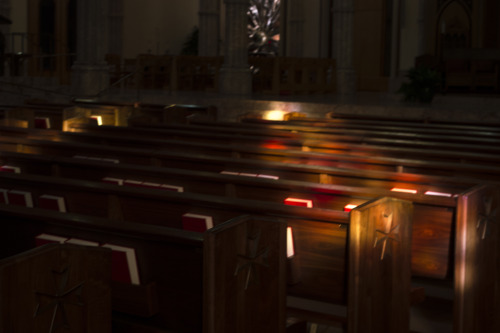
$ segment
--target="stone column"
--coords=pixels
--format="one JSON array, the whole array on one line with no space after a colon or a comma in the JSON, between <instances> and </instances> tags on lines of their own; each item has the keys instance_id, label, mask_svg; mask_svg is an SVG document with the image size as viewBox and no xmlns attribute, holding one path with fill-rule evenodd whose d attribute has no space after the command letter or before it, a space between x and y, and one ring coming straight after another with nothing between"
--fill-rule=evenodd
<instances>
[{"instance_id":1,"label":"stone column","mask_svg":"<svg viewBox=\"0 0 500 333\"><path fill-rule=\"evenodd\" d=\"M72 83L73 93L78 97L92 97L104 90L109 86L109 75L108 66L105 60L105 55L108 49L108 27L107 23L108 13L108 0L86 0L84 1L77 1L77 58L72 68Z\"/></svg>"},{"instance_id":2,"label":"stone column","mask_svg":"<svg viewBox=\"0 0 500 333\"><path fill-rule=\"evenodd\" d=\"M428 33L427 35L429 23L426 19L426 15L429 4L428 0L420 0L418 7L418 39L417 56L422 55L427 53L427 39Z\"/></svg>"},{"instance_id":3,"label":"stone column","mask_svg":"<svg viewBox=\"0 0 500 333\"><path fill-rule=\"evenodd\" d=\"M400 0L393 0L392 8L393 10L392 14L391 41L391 59L390 63L391 65L390 72L390 76L393 80L398 77L399 69L399 55L400 41L399 43L400 35L400 17L401 13L400 6Z\"/></svg>"},{"instance_id":4,"label":"stone column","mask_svg":"<svg viewBox=\"0 0 500 333\"><path fill-rule=\"evenodd\" d=\"M108 31L109 37L108 53L122 55L122 47L123 41L122 36L123 32L124 10L124 0L109 0L109 22Z\"/></svg>"},{"instance_id":5,"label":"stone column","mask_svg":"<svg viewBox=\"0 0 500 333\"><path fill-rule=\"evenodd\" d=\"M250 5L248 0L224 0L226 7L226 24L224 54L224 63L220 72L220 92L225 94L240 95L244 96L251 94L251 75L248 63L248 50L247 11Z\"/></svg>"},{"instance_id":6,"label":"stone column","mask_svg":"<svg viewBox=\"0 0 500 333\"><path fill-rule=\"evenodd\" d=\"M200 0L199 23L198 55L203 56L219 56L219 40L220 32L219 34L220 12L220 0Z\"/></svg>"},{"instance_id":7,"label":"stone column","mask_svg":"<svg viewBox=\"0 0 500 333\"><path fill-rule=\"evenodd\" d=\"M337 71L337 93L341 101L351 101L356 92L356 74L353 65L353 26L354 0L334 0L334 20L333 29L334 43Z\"/></svg>"},{"instance_id":8,"label":"stone column","mask_svg":"<svg viewBox=\"0 0 500 333\"><path fill-rule=\"evenodd\" d=\"M293 0L288 3L289 15L289 27L287 39L289 47L288 50L288 55L292 57L303 57L304 39L304 31L305 15L304 0Z\"/></svg>"}]
</instances>

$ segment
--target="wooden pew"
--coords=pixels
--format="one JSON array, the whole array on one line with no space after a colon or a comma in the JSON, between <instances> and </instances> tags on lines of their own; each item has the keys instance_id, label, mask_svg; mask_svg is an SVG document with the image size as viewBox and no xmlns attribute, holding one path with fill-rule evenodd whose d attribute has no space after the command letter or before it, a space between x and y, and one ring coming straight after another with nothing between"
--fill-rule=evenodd
<instances>
[{"instance_id":1,"label":"wooden pew","mask_svg":"<svg viewBox=\"0 0 500 333\"><path fill-rule=\"evenodd\" d=\"M0 311L1 315L0 332L53 332L64 327L73 331L84 332L106 333L111 331L111 296L110 283L111 261L111 250L104 248L88 248L81 246L66 244L48 244L41 247L23 252L0 260L0 288L2 296L0 300ZM2 216L4 230L3 234L10 231L6 217ZM9 246L5 241L3 247Z\"/></svg>"},{"instance_id":2,"label":"wooden pew","mask_svg":"<svg viewBox=\"0 0 500 333\"><path fill-rule=\"evenodd\" d=\"M281 179L291 179L326 184L335 183L339 179L346 180L345 176L351 177L349 185L360 186L370 186L382 179L390 179L397 182L403 180L430 184L447 182L451 186L457 184L457 180L446 176L461 174L459 183L477 183L480 178L496 181L494 169L482 167L478 170L472 166L459 165L461 171L449 172L431 169L438 177L397 172L372 170L370 165L363 169L354 169L331 167L318 165L302 164L293 161L277 162L265 160L257 160L243 157L239 158L219 157L215 153L211 155L179 152L162 149L146 149L126 148L71 142L63 142L28 139L13 137L0 137L0 148L4 151L64 156L68 157L81 156L96 159L102 158L106 162L118 162L131 164L165 166L179 168L201 169L214 172L229 171L248 173L259 173L277 176ZM420 160L418 164L428 167L433 166ZM478 178L471 178L469 173L475 171ZM391 185L386 184L385 188L392 188ZM308 159L303 162L308 163Z\"/></svg>"},{"instance_id":3,"label":"wooden pew","mask_svg":"<svg viewBox=\"0 0 500 333\"><path fill-rule=\"evenodd\" d=\"M500 139L482 139L477 145L470 143L475 140L465 141L456 137L454 142L446 142L436 136L427 136L425 140L410 138L400 139L370 137L365 135L356 136L355 134L326 134L316 133L312 134L294 133L292 138L282 138L283 134L279 133L278 137L273 137L271 133L259 136L254 134L250 135L243 135L237 130L227 133L223 133L219 130L210 131L201 126L177 125L177 129L148 128L110 127L102 127L74 124L71 131L88 132L97 132L103 135L113 133L117 135L126 135L126 133L139 137L165 140L174 138L180 140L219 144L223 144L229 142L235 145L243 145L264 146L272 140L274 144L290 150L304 150L306 146L308 151L335 153L345 152L368 156L379 154L389 157L412 156L418 158L426 156L435 161L447 161L456 162L467 161L481 163L487 160L496 161L499 150L498 146ZM484 159L482 155L488 156Z\"/></svg>"},{"instance_id":4,"label":"wooden pew","mask_svg":"<svg viewBox=\"0 0 500 333\"><path fill-rule=\"evenodd\" d=\"M251 217L240 217L222 224L204 233L198 233L163 227L123 222L116 226L108 220L70 213L61 213L34 208L29 210L9 205L0 205L0 214L5 222L5 232L0 237L10 247L2 248L2 257L13 251L21 252L34 246L34 237L41 233L49 233L66 237L75 237L102 243L110 243L135 248L142 284L136 285L116 282L112 282L113 311L113 330L121 332L237 332L284 332L285 316L285 225L274 220ZM257 264L243 268L244 258L255 259L246 247L256 246L257 251L266 250L266 266ZM247 285L246 279L251 269L258 273L258 277L253 275ZM253 238L256 232L260 237L256 244ZM235 275L235 267L241 267L239 272Z\"/></svg>"},{"instance_id":5,"label":"wooden pew","mask_svg":"<svg viewBox=\"0 0 500 333\"><path fill-rule=\"evenodd\" d=\"M310 200L315 208L343 211L347 205L358 205L379 197L389 196L412 201L416 206L413 217L415 231L421 239L419 244L425 244L424 248L415 247L412 259L412 267L414 275L421 274L443 279L449 275L449 255L454 212L457 202L453 196L471 188L474 184L461 187L454 187L450 197L436 196L423 194L424 189L418 194L400 192L371 187L358 187L338 185L325 185L277 179L270 179L259 177L218 174L207 172L107 163L101 163L97 161L71 158L41 157L30 155L0 153L0 161L7 162L20 168L22 173L54 176L100 182L105 178L137 181L141 181L147 184L138 186L149 187L166 183L182 187L184 192L255 200L278 203L282 203L289 197ZM432 261L428 258L427 253L431 247L436 253ZM444 187L432 187L433 190L447 191L451 189ZM437 234L433 230L439 227L441 236L437 242ZM405 187L415 185L406 182Z\"/></svg>"},{"instance_id":6,"label":"wooden pew","mask_svg":"<svg viewBox=\"0 0 500 333\"><path fill-rule=\"evenodd\" d=\"M264 159L285 159L289 161L307 159L308 163L335 165L341 164L345 166L363 168L362 164L370 163L370 168L381 170L407 170L413 173L422 173L432 169L444 169L446 173L456 173L465 174L464 169L468 173L472 173L479 168L483 169L481 173L488 172L500 162L499 146L493 146L454 144L444 144L438 147L433 142L425 143L415 142L415 147L400 146L401 140L392 145L391 140L385 140L376 145L362 144L346 144L328 140L297 140L281 139L274 137L263 137L245 136L233 134L216 134L209 132L202 133L195 131L167 131L147 129L140 130L121 127L105 127L86 126L80 127L84 132L94 131L99 137L92 138L91 134L79 134L72 138L69 134L62 135L65 139L83 142L111 142L115 145L139 146L143 144L153 147L167 147L174 150L186 150L188 145L192 151L222 153L222 149L231 150L231 154L238 156L250 155ZM142 139L130 140L122 139L131 136ZM425 164L419 163L420 160L426 160ZM413 141L404 141L413 145Z\"/></svg>"},{"instance_id":7,"label":"wooden pew","mask_svg":"<svg viewBox=\"0 0 500 333\"><path fill-rule=\"evenodd\" d=\"M438 162L423 156L421 161L415 157L409 158L395 158L375 156L365 156L341 154L306 152L292 151L272 148L282 148L279 143L271 139L262 147L242 146L238 145L208 144L204 142L187 142L174 139L170 140L136 139L128 138L118 135L77 133L44 132L14 129L10 128L2 128L4 135L25 136L41 139L46 139L63 142L89 142L95 144L112 144L117 147L125 147L149 149L149 154L154 150L169 151L190 152L213 156L230 156L236 158L251 157L257 159L276 161L282 161L288 163L306 163L312 165L322 165L346 168L351 168L418 173L425 173L466 177L474 177L480 179L498 179L499 169L494 163L496 156L490 159L490 155L470 154L478 157L480 161L473 163ZM5 144L5 149L10 149L7 144L15 143L7 137L0 137ZM27 147L35 143L23 142L19 139L15 139ZM478 164L481 160L486 164Z\"/></svg>"},{"instance_id":8,"label":"wooden pew","mask_svg":"<svg viewBox=\"0 0 500 333\"><path fill-rule=\"evenodd\" d=\"M400 314L402 320L398 322L398 331L403 332L408 330L408 322L403 319L408 318L410 290L409 286L410 276L409 258L410 254L411 206L410 202L404 202L393 199L381 199L381 200L358 207L359 213L353 214L354 218L352 224L347 223L350 227L354 226L355 230L372 230L369 234L367 240L364 236L360 238L356 233L352 233L350 244L355 244L354 239L358 242L366 243L363 251L368 250L372 252L374 257L380 257L390 256L391 260L376 260L368 267L362 269L365 270L369 269L374 275L378 271L387 278L387 271L393 271L398 280L400 289L396 291L391 287L384 293L380 294L380 298L374 297L373 300L375 305L390 298L389 304L393 304L395 311ZM204 295L212 300L204 303L209 308L208 312L203 311L205 316L211 312L220 313L210 317L213 318L223 318L226 328L221 328L211 321L204 321L204 324L210 326L209 332L224 332L235 331L233 327L237 327L236 331L251 332L255 332L256 327L255 324L246 327L240 318L228 324L227 318L235 318L228 314L234 311L226 301L221 300L220 289L207 289L207 285L216 284L223 288L221 285L227 285L229 276L233 279L235 274L234 267L243 269L249 261L239 262L243 265L233 265L230 271L224 269L223 259L221 259L222 251L227 255L228 248L234 248L240 251L249 251L246 257L252 260L256 259L253 246L251 235L247 235L249 248L245 250L244 242L233 233L226 235L226 240L220 239L215 239L220 232L215 232L219 229L227 229L229 224L225 223L205 233L205 241L208 245L203 248L204 252L208 251L212 252L205 263L212 264L209 272L205 273L204 286ZM127 231L131 231L132 237L137 237L150 246L155 248L155 252L149 252L148 256L139 257L140 264L145 257L150 261L155 261L157 266L159 264L158 259L165 260L163 255L153 243L158 239L163 239L163 234L158 232L158 227L141 225L140 230L137 224L132 225L128 223L124 222L117 225L113 224L105 226L100 226L95 223L91 225L87 222L86 229L81 225L77 225L77 235L84 238L96 240L105 238L108 243L109 236L105 236L90 235L90 233L100 234L103 230L107 233L116 232L119 237L126 237ZM24 221L9 224L9 227L16 229L16 233L24 234L28 230L32 231L32 236L37 233L49 231L55 233L54 228L58 229L57 233L64 235L75 236L75 231L61 231L59 228L71 230L70 229L79 223L65 221L61 223L62 216L67 214L74 215L70 213L63 214L51 212L49 216L44 218L37 215L36 219L41 221L51 227L38 229L33 226L28 227ZM383 246L372 247L373 242L376 236L375 229L385 230L387 227L387 219L383 217L389 213L400 227L398 234L401 238L401 245L397 244L393 244L391 254L386 253ZM328 296L334 298L338 303L347 304L348 308L353 306L358 307L359 299L353 296L346 300L346 295L347 291L346 280L331 280L327 279L322 285L322 293L328 292L325 288L332 284L330 281L339 281L333 285L335 293ZM316 240L312 238L308 241L334 244L338 242L341 250L348 240L337 237L343 234L345 238L347 236L345 229L339 233L331 233L335 230L330 228L329 236L325 233L328 229L322 228L321 239ZM313 260L320 266L313 269L316 270L322 267L326 267L345 272L345 264L347 259L345 258L339 262L330 260L323 257L323 263L318 262L319 257ZM373 318L373 320L381 325L380 332L390 326L394 326L391 322L393 321L392 314L387 313L387 315L381 317ZM358 290L365 290L365 288L372 288L374 280L370 279L361 283L354 285L349 285L349 289L352 289L352 295L359 294ZM265 284L265 292L268 296L264 298L269 301L269 292L278 290L284 293L284 280L280 282L281 288L276 287L276 283L271 286L267 283L257 284L260 286ZM350 262L349 266L364 267L366 261L358 256L349 257ZM238 275L238 279L249 288L248 280L252 276L249 270L247 274ZM30 210L14 210L18 214L22 214L24 218L38 209L34 208ZM270 244L276 245L277 242L276 237L269 237L269 231L258 235L265 235ZM0 205L0 214L5 215L5 211L10 212L15 207ZM267 322L264 330L261 328L257 331L268 332L274 332L279 331L275 326L272 330ZM353 315L371 316L370 311L352 311ZM248 314L242 315L250 321L256 321L255 315ZM279 236L281 241L283 252L285 238L283 232L279 232ZM306 263L310 260L305 252L299 259ZM154 235L147 239L144 230L152 230ZM266 222L258 226L262 228L278 224ZM259 299L255 300L256 296L247 296L260 303L256 308L263 309L260 304L263 300ZM271 276L276 277L276 270L266 275L267 279ZM269 315L276 320L276 312L268 312ZM120 324L127 320L123 318L116 319ZM239 256L230 256L234 262ZM342 250L342 256L347 256L345 250ZM359 328L351 332L363 332ZM335 256L340 259L340 254L338 251ZM237 325L227 329L227 325ZM205 294L208 290L212 290L209 295ZM54 214L58 214L58 218L54 219ZM202 275L193 273L193 275L198 277ZM142 248L147 246L143 243L141 243ZM236 235L243 234L239 230ZM161 264L156 267L166 267ZM377 280L377 285L383 280ZM222 312L227 315L221 317ZM24 238L31 238L28 235ZM280 266L284 269L284 264ZM260 275L262 270L258 270ZM390 286L386 284L384 288ZM263 311L261 315L267 313ZM182 259L178 258L176 262ZM181 331L187 331L185 328ZM265 314L263 317L268 318ZM82 220L81 216L78 220ZM278 229L274 226L274 230ZM267 264L270 259L265 262ZM157 283L161 283L158 279ZM160 319L156 316L156 320ZM192 316L192 313L187 315ZM336 234L338 235L332 238ZM265 252L267 254L267 248Z\"/></svg>"},{"instance_id":9,"label":"wooden pew","mask_svg":"<svg viewBox=\"0 0 500 333\"><path fill-rule=\"evenodd\" d=\"M498 211L500 204L500 196L497 188L477 187L465 193L460 198L461 208L458 212L455 253L455 285L454 332L460 333L471 332L485 332L492 333L500 330L500 276L500 215Z\"/></svg>"},{"instance_id":10,"label":"wooden pew","mask_svg":"<svg viewBox=\"0 0 500 333\"><path fill-rule=\"evenodd\" d=\"M374 129L385 130L390 130L395 129L400 132L414 132L426 134L449 135L459 135L462 133L466 136L473 136L477 135L485 137L491 136L498 137L500 130L496 127L489 123L481 123L445 121L440 121L428 119L406 119L382 116L378 116L347 114L340 114L332 112L323 117L303 117L299 118L291 116L286 123L288 125L297 125L316 126L322 129L353 129L370 130ZM281 122L267 120L263 119L249 118L241 117L240 122L252 127L269 124L280 125Z\"/></svg>"},{"instance_id":11,"label":"wooden pew","mask_svg":"<svg viewBox=\"0 0 500 333\"><path fill-rule=\"evenodd\" d=\"M421 241L415 243L416 247L413 248L413 261L417 260L417 263L421 266L415 265L417 275L426 275L421 270L419 273L418 269L431 268L431 273L427 272L427 276L439 277L437 276L443 273L439 273L435 270L438 268L440 272L444 272L444 274L439 276L441 278L445 278L447 275L447 270L446 268L448 259L447 250L446 250L450 245L450 238L451 230L445 231L443 229L431 231L432 229L437 227L438 220L429 220L429 210L426 214L420 206L418 212L423 214L427 218L419 218L420 221L428 220L433 227L423 226L414 228L415 237L419 238L419 236L426 235L430 232L432 232L432 237L435 241L438 247L442 248L445 243L449 245L444 246L445 250L444 257L444 265L440 266L435 266L439 262L443 263L443 260L434 260L430 261L429 255L436 256L435 249L431 251L432 245L428 243L420 250L418 249L418 245L422 246ZM289 224L292 225L295 231L297 247L302 249L300 257L302 258L306 252L311 252L306 256L311 256L306 261L314 260L318 250L315 250L315 244L311 244L311 239L319 234L331 233L330 227L326 226L328 231L321 231L325 226L325 222L308 222L300 220ZM329 276L334 279L338 279L340 276L332 276L318 268L304 271L302 267L298 271L303 271L311 281L301 281L301 283L290 287L289 290L290 295L295 295L303 297L309 297L329 301L333 300L327 295L325 296L324 292L330 287L332 286L324 287L320 290L314 291L314 288L311 288L311 283L315 284L316 279L321 276ZM446 226L451 227L451 215L449 213L448 222L444 221ZM418 251L423 258L427 258L420 262L419 263L417 253ZM337 245L331 248L337 252L341 251L342 247L339 248ZM32 187L36 181L32 177L28 182ZM266 205L261 203L258 209L263 210L267 207ZM342 294L335 294L335 297L341 297ZM45 188L51 185L45 185L41 188ZM116 195L115 192L111 192L110 195ZM117 214L119 217L127 214ZM78 193L84 192L79 188ZM143 213L140 218L144 219ZM434 216L438 219L438 214ZM441 235L438 239L437 234ZM419 217L416 214L414 218ZM149 198L148 202L152 200Z\"/></svg>"},{"instance_id":12,"label":"wooden pew","mask_svg":"<svg viewBox=\"0 0 500 333\"><path fill-rule=\"evenodd\" d=\"M286 121L268 121L262 120L258 122L217 122L195 119L189 124L195 128L207 127L217 132L221 131L225 132L237 131L242 134L253 135L269 135L293 138L300 134L306 136L311 134L318 135L336 135L365 136L373 138L414 139L429 141L477 143L489 145L497 143L500 137L500 133L489 126L472 126L461 128L448 127L406 126L406 123L376 122L356 123L358 122L333 122L327 119L309 118L292 118ZM140 127L165 128L183 128L174 124L141 124ZM134 128L139 126L133 124Z\"/></svg>"},{"instance_id":13,"label":"wooden pew","mask_svg":"<svg viewBox=\"0 0 500 333\"><path fill-rule=\"evenodd\" d=\"M33 101L28 101L24 104L20 105L6 105L2 106L4 110L3 118L7 121L20 121L25 123L25 128L51 129L61 130L62 128L64 109L70 107L70 104L60 104L36 103Z\"/></svg>"}]
</instances>

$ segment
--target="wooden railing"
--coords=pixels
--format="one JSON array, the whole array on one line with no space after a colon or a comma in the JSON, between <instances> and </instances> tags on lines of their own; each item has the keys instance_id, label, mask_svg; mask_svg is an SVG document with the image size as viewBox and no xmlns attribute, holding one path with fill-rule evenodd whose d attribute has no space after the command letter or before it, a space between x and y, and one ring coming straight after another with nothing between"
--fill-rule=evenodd
<instances>
[{"instance_id":1,"label":"wooden railing","mask_svg":"<svg viewBox=\"0 0 500 333\"><path fill-rule=\"evenodd\" d=\"M108 56L108 62L113 59L110 69L110 77L116 79L134 72L126 82L125 86L141 89L162 89L180 91L217 91L219 84L219 72L223 62L223 57L174 56L139 55L136 60L129 59L122 65L116 57ZM249 64L252 75L252 82L253 92L269 94L294 94L317 93L330 93L336 90L335 69L335 60L331 59L268 57L249 57Z\"/></svg>"}]
</instances>

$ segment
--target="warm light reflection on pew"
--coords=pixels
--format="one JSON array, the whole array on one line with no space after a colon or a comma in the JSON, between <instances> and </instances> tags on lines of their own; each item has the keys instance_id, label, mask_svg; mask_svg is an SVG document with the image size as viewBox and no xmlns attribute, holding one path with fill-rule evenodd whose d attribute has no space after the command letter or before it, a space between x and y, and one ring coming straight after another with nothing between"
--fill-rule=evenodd
<instances>
[{"instance_id":1,"label":"warm light reflection on pew","mask_svg":"<svg viewBox=\"0 0 500 333\"><path fill-rule=\"evenodd\" d=\"M294 247L293 236L293 232L291 227L287 227L287 258L290 258L294 257L295 253Z\"/></svg>"},{"instance_id":2,"label":"warm light reflection on pew","mask_svg":"<svg viewBox=\"0 0 500 333\"><path fill-rule=\"evenodd\" d=\"M417 190L412 189L398 188L392 188L391 191L404 193L417 194Z\"/></svg>"}]
</instances>

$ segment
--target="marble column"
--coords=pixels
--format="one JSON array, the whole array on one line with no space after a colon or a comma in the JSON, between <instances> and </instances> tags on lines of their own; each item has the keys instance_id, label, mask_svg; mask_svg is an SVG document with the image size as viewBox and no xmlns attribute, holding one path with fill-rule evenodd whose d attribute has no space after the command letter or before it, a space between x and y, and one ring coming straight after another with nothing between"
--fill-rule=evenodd
<instances>
[{"instance_id":1,"label":"marble column","mask_svg":"<svg viewBox=\"0 0 500 333\"><path fill-rule=\"evenodd\" d=\"M108 50L108 4L108 0L87 0L83 1L77 1L77 58L72 68L72 89L76 97L92 97L105 90L109 85L109 73L108 66L105 60L105 55Z\"/></svg>"},{"instance_id":2,"label":"marble column","mask_svg":"<svg viewBox=\"0 0 500 333\"><path fill-rule=\"evenodd\" d=\"M219 45L220 31L219 27L220 21L220 0L200 0L199 23L198 55L203 56L219 56Z\"/></svg>"},{"instance_id":3,"label":"marble column","mask_svg":"<svg viewBox=\"0 0 500 333\"><path fill-rule=\"evenodd\" d=\"M304 0L293 0L288 2L289 18L289 27L287 39L288 43L288 55L292 57L303 57L304 39L305 10L304 4Z\"/></svg>"},{"instance_id":4,"label":"marble column","mask_svg":"<svg viewBox=\"0 0 500 333\"><path fill-rule=\"evenodd\" d=\"M247 14L250 4L248 0L224 0L226 7L226 24L224 54L224 63L220 71L220 92L224 94L247 96L251 94L251 88L252 80L248 62L248 38L247 23L248 21Z\"/></svg>"},{"instance_id":5,"label":"marble column","mask_svg":"<svg viewBox=\"0 0 500 333\"><path fill-rule=\"evenodd\" d=\"M334 45L337 70L337 94L341 101L349 102L354 96L356 92L356 73L353 67L353 26L354 4L354 0L334 0L334 18L333 27Z\"/></svg>"}]
</instances>

